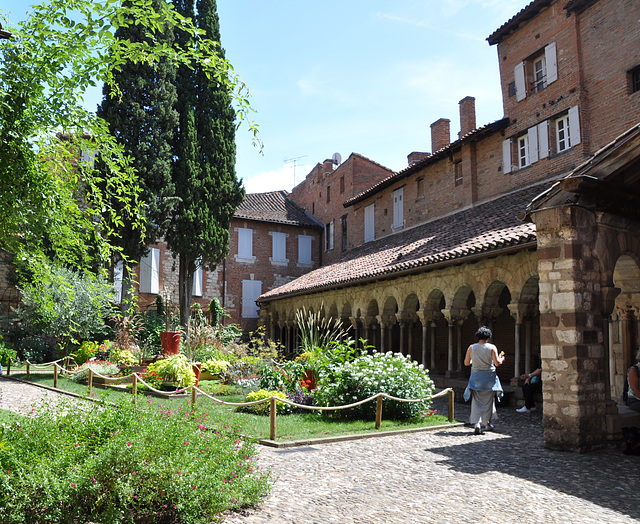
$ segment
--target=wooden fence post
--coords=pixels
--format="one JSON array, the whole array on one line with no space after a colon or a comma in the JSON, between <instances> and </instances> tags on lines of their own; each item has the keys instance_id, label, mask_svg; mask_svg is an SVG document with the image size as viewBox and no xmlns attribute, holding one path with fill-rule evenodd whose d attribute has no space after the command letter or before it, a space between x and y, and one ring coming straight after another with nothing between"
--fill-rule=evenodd
<instances>
[{"instance_id":1,"label":"wooden fence post","mask_svg":"<svg viewBox=\"0 0 640 524\"><path fill-rule=\"evenodd\" d=\"M455 418L454 407L454 401L455 393L453 389L450 389L448 393L448 416L449 422L453 422L454 418Z\"/></svg>"},{"instance_id":2,"label":"wooden fence post","mask_svg":"<svg viewBox=\"0 0 640 524\"><path fill-rule=\"evenodd\" d=\"M54 363L54 388L58 389L58 367L57 363Z\"/></svg>"},{"instance_id":3,"label":"wooden fence post","mask_svg":"<svg viewBox=\"0 0 640 524\"><path fill-rule=\"evenodd\" d=\"M10 371L12 360L11 358L8 358L7 363L7 369L6 373L8 377L10 375Z\"/></svg>"},{"instance_id":4,"label":"wooden fence post","mask_svg":"<svg viewBox=\"0 0 640 524\"><path fill-rule=\"evenodd\" d=\"M26 367L26 374L27 380L30 380L30 364L27 360Z\"/></svg>"},{"instance_id":5,"label":"wooden fence post","mask_svg":"<svg viewBox=\"0 0 640 524\"><path fill-rule=\"evenodd\" d=\"M376 429L380 429L381 425L382 416L383 396L379 393L377 397L376 415L375 428Z\"/></svg>"},{"instance_id":6,"label":"wooden fence post","mask_svg":"<svg viewBox=\"0 0 640 524\"><path fill-rule=\"evenodd\" d=\"M196 407L197 397L197 392L195 386L192 386L191 396L192 404L192 411L195 411Z\"/></svg>"},{"instance_id":7,"label":"wooden fence post","mask_svg":"<svg viewBox=\"0 0 640 524\"><path fill-rule=\"evenodd\" d=\"M276 440L277 421L277 417L276 400L273 396L270 401L270 440Z\"/></svg>"},{"instance_id":8,"label":"wooden fence post","mask_svg":"<svg viewBox=\"0 0 640 524\"><path fill-rule=\"evenodd\" d=\"M133 373L133 380L132 387L133 401L135 405L137 402L137 389L138 377L136 373Z\"/></svg>"},{"instance_id":9,"label":"wooden fence post","mask_svg":"<svg viewBox=\"0 0 640 524\"><path fill-rule=\"evenodd\" d=\"M89 367L88 376L88 387L89 385L88 392L89 396L91 395L92 391L93 374L93 370Z\"/></svg>"}]
</instances>

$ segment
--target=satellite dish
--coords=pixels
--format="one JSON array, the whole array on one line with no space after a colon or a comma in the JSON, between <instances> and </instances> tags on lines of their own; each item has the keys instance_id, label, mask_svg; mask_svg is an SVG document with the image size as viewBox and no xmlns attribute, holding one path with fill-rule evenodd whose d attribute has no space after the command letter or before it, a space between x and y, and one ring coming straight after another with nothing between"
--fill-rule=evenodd
<instances>
[{"instance_id":1,"label":"satellite dish","mask_svg":"<svg viewBox=\"0 0 640 524\"><path fill-rule=\"evenodd\" d=\"M336 153L333 154L332 158L332 162L334 165L338 165L340 164L342 159L340 154L336 152Z\"/></svg>"}]
</instances>

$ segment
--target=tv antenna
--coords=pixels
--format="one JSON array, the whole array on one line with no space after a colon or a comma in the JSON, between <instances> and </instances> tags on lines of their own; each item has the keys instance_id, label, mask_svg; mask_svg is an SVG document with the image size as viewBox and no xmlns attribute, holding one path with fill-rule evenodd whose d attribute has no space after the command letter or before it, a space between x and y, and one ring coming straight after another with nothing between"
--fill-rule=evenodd
<instances>
[{"instance_id":1,"label":"tv antenna","mask_svg":"<svg viewBox=\"0 0 640 524\"><path fill-rule=\"evenodd\" d=\"M300 156L282 160L285 163L292 163L293 167L293 185L295 188L295 178L297 161L302 158L304 158L308 156L309 155L304 155Z\"/></svg>"}]
</instances>

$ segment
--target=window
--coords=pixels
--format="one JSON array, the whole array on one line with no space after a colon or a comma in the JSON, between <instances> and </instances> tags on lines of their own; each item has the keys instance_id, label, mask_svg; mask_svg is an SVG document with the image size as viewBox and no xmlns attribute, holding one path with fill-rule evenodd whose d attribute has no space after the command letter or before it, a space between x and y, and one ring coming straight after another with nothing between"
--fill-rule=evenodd
<instances>
[{"instance_id":1,"label":"window","mask_svg":"<svg viewBox=\"0 0 640 524\"><path fill-rule=\"evenodd\" d=\"M529 135L527 134L518 138L517 142L518 148L518 167L522 168L530 165L529 154Z\"/></svg>"},{"instance_id":2,"label":"window","mask_svg":"<svg viewBox=\"0 0 640 524\"><path fill-rule=\"evenodd\" d=\"M269 232L272 237L272 262L288 262L286 255L286 233L278 232Z\"/></svg>"},{"instance_id":3,"label":"window","mask_svg":"<svg viewBox=\"0 0 640 524\"><path fill-rule=\"evenodd\" d=\"M416 193L418 198L423 198L424 196L424 179L425 178L421 177L416 180Z\"/></svg>"},{"instance_id":4,"label":"window","mask_svg":"<svg viewBox=\"0 0 640 524\"><path fill-rule=\"evenodd\" d=\"M122 260L120 260L114 265L113 272L113 281L114 287L116 294L116 303L122 303L122 290L123 276L124 264Z\"/></svg>"},{"instance_id":5,"label":"window","mask_svg":"<svg viewBox=\"0 0 640 524\"><path fill-rule=\"evenodd\" d=\"M238 228L238 259L247 260L253 260L253 230L248 228Z\"/></svg>"},{"instance_id":6,"label":"window","mask_svg":"<svg viewBox=\"0 0 640 524\"><path fill-rule=\"evenodd\" d=\"M341 218L341 222L342 244L342 251L346 251L347 247L347 215L343 215Z\"/></svg>"},{"instance_id":7,"label":"window","mask_svg":"<svg viewBox=\"0 0 640 524\"><path fill-rule=\"evenodd\" d=\"M345 190L345 185L344 176L341 176L340 179L340 194L343 194Z\"/></svg>"},{"instance_id":8,"label":"window","mask_svg":"<svg viewBox=\"0 0 640 524\"><path fill-rule=\"evenodd\" d=\"M558 79L556 44L557 43L553 42L531 57L517 64L514 68L514 79L516 100L520 101L526 98L528 92L536 93L542 91L550 84Z\"/></svg>"},{"instance_id":9,"label":"window","mask_svg":"<svg viewBox=\"0 0 640 524\"><path fill-rule=\"evenodd\" d=\"M571 147L569 132L569 123L568 114L562 117L561 117L556 120L556 142L557 152L561 152L566 150Z\"/></svg>"},{"instance_id":10,"label":"window","mask_svg":"<svg viewBox=\"0 0 640 524\"><path fill-rule=\"evenodd\" d=\"M403 227L404 223L404 205L403 198L404 186L393 191L393 228L399 228Z\"/></svg>"},{"instance_id":11,"label":"window","mask_svg":"<svg viewBox=\"0 0 640 524\"><path fill-rule=\"evenodd\" d=\"M332 220L331 222L325 225L325 251L333 250L334 246L334 221Z\"/></svg>"},{"instance_id":12,"label":"window","mask_svg":"<svg viewBox=\"0 0 640 524\"><path fill-rule=\"evenodd\" d=\"M629 73L630 85L630 89L631 93L634 93L640 91L640 65L632 69Z\"/></svg>"},{"instance_id":13,"label":"window","mask_svg":"<svg viewBox=\"0 0 640 524\"><path fill-rule=\"evenodd\" d=\"M367 242L375 240L375 204L372 204L364 208L364 241Z\"/></svg>"},{"instance_id":14,"label":"window","mask_svg":"<svg viewBox=\"0 0 640 524\"><path fill-rule=\"evenodd\" d=\"M148 253L140 260L140 271L139 278L140 292L142 293L159 294L159 277L160 255L160 250L156 248L150 248Z\"/></svg>"},{"instance_id":15,"label":"window","mask_svg":"<svg viewBox=\"0 0 640 524\"><path fill-rule=\"evenodd\" d=\"M242 318L258 318L258 307L255 300L262 294L262 282L253 280L242 280Z\"/></svg>"},{"instance_id":16,"label":"window","mask_svg":"<svg viewBox=\"0 0 640 524\"><path fill-rule=\"evenodd\" d=\"M454 185L457 186L461 186L463 183L462 167L462 163L463 162L459 161L454 163Z\"/></svg>"},{"instance_id":17,"label":"window","mask_svg":"<svg viewBox=\"0 0 640 524\"><path fill-rule=\"evenodd\" d=\"M331 199L331 186L327 186L326 199L327 197L327 203L330 203Z\"/></svg>"},{"instance_id":18,"label":"window","mask_svg":"<svg viewBox=\"0 0 640 524\"><path fill-rule=\"evenodd\" d=\"M196 268L193 276L193 280L192 295L198 297L203 296L203 276L202 261L197 259L196 264Z\"/></svg>"},{"instance_id":19,"label":"window","mask_svg":"<svg viewBox=\"0 0 640 524\"><path fill-rule=\"evenodd\" d=\"M546 68L545 57L543 56L533 62L533 88L534 92L539 92L543 90L547 85L546 78Z\"/></svg>"},{"instance_id":20,"label":"window","mask_svg":"<svg viewBox=\"0 0 640 524\"><path fill-rule=\"evenodd\" d=\"M298 264L312 264L312 237L307 235L298 235Z\"/></svg>"}]
</instances>

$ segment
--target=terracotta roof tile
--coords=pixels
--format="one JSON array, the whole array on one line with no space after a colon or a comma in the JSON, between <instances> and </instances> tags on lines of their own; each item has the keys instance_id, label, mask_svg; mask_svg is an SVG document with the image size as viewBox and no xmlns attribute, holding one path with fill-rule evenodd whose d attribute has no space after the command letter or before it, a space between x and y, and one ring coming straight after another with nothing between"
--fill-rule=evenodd
<instances>
[{"instance_id":1,"label":"terracotta roof tile","mask_svg":"<svg viewBox=\"0 0 640 524\"><path fill-rule=\"evenodd\" d=\"M276 298L344 285L395 274L444 263L455 263L462 258L535 242L535 224L521 222L517 217L532 199L541 192L541 186L537 184L407 230L365 244L349 252L336 261L304 275L284 285L264 293L258 300L265 302Z\"/></svg>"},{"instance_id":2,"label":"terracotta roof tile","mask_svg":"<svg viewBox=\"0 0 640 524\"><path fill-rule=\"evenodd\" d=\"M235 218L271 222L317 228L321 229L322 225L305 213L305 211L289 199L285 191L277 191L273 192L247 194L244 200L238 207L233 217Z\"/></svg>"}]
</instances>

